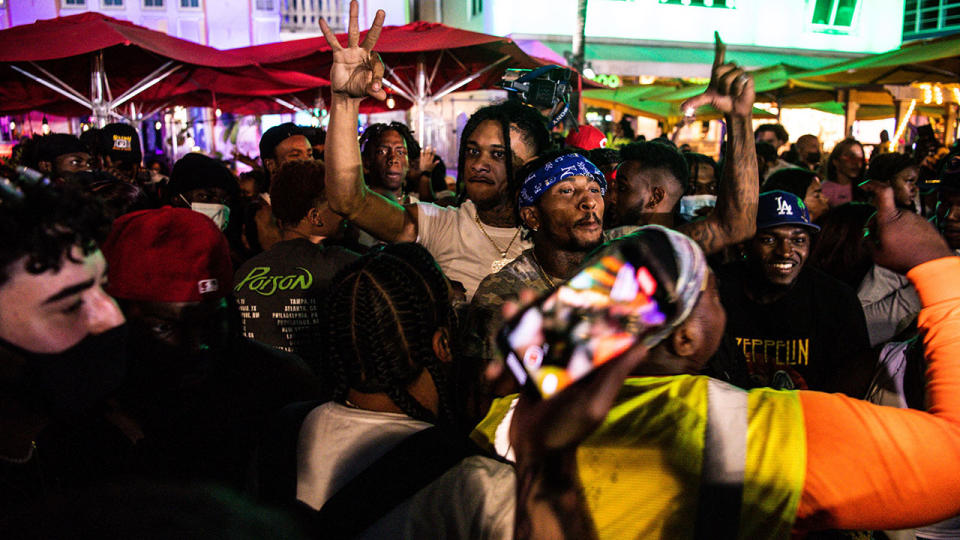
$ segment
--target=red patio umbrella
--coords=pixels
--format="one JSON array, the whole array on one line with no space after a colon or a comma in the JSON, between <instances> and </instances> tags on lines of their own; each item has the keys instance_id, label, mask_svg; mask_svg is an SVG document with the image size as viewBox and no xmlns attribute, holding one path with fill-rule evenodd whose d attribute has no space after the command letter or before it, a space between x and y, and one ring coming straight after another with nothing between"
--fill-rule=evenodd
<instances>
[{"instance_id":1,"label":"red patio umbrella","mask_svg":"<svg viewBox=\"0 0 960 540\"><path fill-rule=\"evenodd\" d=\"M406 25L384 27L374 50L380 53L386 67L384 85L395 94L418 106L419 126L423 125L423 107L454 91L492 88L501 77L506 68L534 68L542 65L526 54L509 38L484 34L450 27L438 23L414 22ZM320 77L328 77L332 58L331 49L322 37L233 49L229 51L249 58L264 66L286 70L297 71ZM346 44L346 33L337 36L341 43ZM423 129L417 129L418 137L424 137Z\"/></svg>"},{"instance_id":2,"label":"red patio umbrella","mask_svg":"<svg viewBox=\"0 0 960 540\"><path fill-rule=\"evenodd\" d=\"M256 115L310 111L330 101L329 84L320 88L304 90L293 93L262 95L254 96L205 92L201 90L179 95L173 100L145 103L145 108L155 107L160 108L174 101L181 106L218 108L225 112L246 115ZM393 99L393 107L388 106L388 101L365 100L361 103L360 112L366 114L388 112L392 110L406 110L412 107L412 103L399 95L389 94Z\"/></svg>"},{"instance_id":3,"label":"red patio umbrella","mask_svg":"<svg viewBox=\"0 0 960 540\"><path fill-rule=\"evenodd\" d=\"M302 73L264 69L248 58L184 40L97 13L90 12L37 22L0 31L0 107L0 113L39 109L61 114L84 114L89 110L100 124L111 116L123 117L116 109L136 98L137 102L157 106L179 96L201 93L264 96L294 92L329 84L326 80Z\"/></svg>"}]
</instances>

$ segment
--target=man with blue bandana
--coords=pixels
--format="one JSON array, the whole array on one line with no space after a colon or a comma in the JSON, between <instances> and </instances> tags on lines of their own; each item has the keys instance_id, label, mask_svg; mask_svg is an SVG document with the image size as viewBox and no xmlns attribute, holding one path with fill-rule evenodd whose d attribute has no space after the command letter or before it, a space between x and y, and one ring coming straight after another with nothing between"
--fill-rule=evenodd
<instances>
[{"instance_id":1,"label":"man with blue bandana","mask_svg":"<svg viewBox=\"0 0 960 540\"><path fill-rule=\"evenodd\" d=\"M474 358L490 359L494 350L491 334L501 321L500 312L504 301L516 297L521 289L531 289L538 293L546 292L572 276L590 252L610 238L603 232L604 194L607 187L605 177L599 169L578 151L568 149L547 153L524 165L517 173L522 180L516 196L520 224L524 229L524 238L533 240L533 245L499 272L487 276L480 284L471 304L464 348L467 355ZM634 229L617 228L621 235Z\"/></svg>"}]
</instances>

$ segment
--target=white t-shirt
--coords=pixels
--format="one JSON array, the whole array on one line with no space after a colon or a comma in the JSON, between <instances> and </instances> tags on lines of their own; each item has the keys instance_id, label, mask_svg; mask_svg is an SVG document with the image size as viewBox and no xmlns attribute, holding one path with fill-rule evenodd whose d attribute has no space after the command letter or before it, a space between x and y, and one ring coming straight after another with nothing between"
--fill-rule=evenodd
<instances>
[{"instance_id":1,"label":"white t-shirt","mask_svg":"<svg viewBox=\"0 0 960 540\"><path fill-rule=\"evenodd\" d=\"M515 476L511 466L482 456L473 456L465 459L376 522L360 536L367 538L512 538L515 506ZM298 462L297 498L317 510L347 483L406 438L431 426L402 414L360 410L329 402L314 409L306 418L300 430L297 456Z\"/></svg>"},{"instance_id":2,"label":"white t-shirt","mask_svg":"<svg viewBox=\"0 0 960 540\"><path fill-rule=\"evenodd\" d=\"M418 203L419 218L417 242L428 249L448 278L464 285L468 302L472 298L482 279L493 272L492 264L502 258L500 250L507 249L507 262L512 261L526 249L532 247L532 243L522 240L518 228L501 228L482 225L493 242L484 235L476 221L476 208L473 202L468 200L459 207L443 207L428 203Z\"/></svg>"}]
</instances>

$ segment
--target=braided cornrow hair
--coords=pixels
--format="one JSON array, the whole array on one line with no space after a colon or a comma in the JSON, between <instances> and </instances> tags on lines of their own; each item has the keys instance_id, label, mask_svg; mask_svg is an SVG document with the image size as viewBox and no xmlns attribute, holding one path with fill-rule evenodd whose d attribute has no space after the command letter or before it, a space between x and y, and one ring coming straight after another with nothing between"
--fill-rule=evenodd
<instances>
[{"instance_id":1,"label":"braided cornrow hair","mask_svg":"<svg viewBox=\"0 0 960 540\"><path fill-rule=\"evenodd\" d=\"M533 146L535 156L553 147L546 119L537 109L523 104L517 100L509 100L478 109L470 118L462 130L459 147L457 184L458 204L463 202L466 198L464 166L465 166L466 144L469 138L482 122L492 120L500 123L506 154L506 170L508 185L508 191L513 192L514 173L513 158L513 151L510 145L510 125L516 126L521 132L525 141Z\"/></svg>"},{"instance_id":2,"label":"braided cornrow hair","mask_svg":"<svg viewBox=\"0 0 960 540\"><path fill-rule=\"evenodd\" d=\"M453 312L445 278L428 251L417 243L403 243L376 248L340 272L331 285L325 317L326 349L324 369L334 387L332 399L343 403L351 388L364 393L384 393L409 417L439 425L452 425L455 419L445 371L433 349L433 336L439 328L448 328L453 334ZM411 396L407 389L425 369L432 376L439 398L439 415L434 415Z\"/></svg>"}]
</instances>

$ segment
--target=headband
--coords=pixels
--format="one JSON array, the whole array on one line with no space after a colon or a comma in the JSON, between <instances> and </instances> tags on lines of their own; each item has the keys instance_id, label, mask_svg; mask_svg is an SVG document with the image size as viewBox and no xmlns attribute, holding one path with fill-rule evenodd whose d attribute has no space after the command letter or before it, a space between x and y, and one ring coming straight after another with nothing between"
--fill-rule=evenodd
<instances>
[{"instance_id":1,"label":"headband","mask_svg":"<svg viewBox=\"0 0 960 540\"><path fill-rule=\"evenodd\" d=\"M539 198L556 183L573 176L586 176L594 180L600 185L601 193L605 192L607 185L603 173L591 162L579 154L572 153L560 156L548 162L527 176L521 188L519 198L519 207L533 206Z\"/></svg>"},{"instance_id":2,"label":"headband","mask_svg":"<svg viewBox=\"0 0 960 540\"><path fill-rule=\"evenodd\" d=\"M707 282L708 272L708 266L706 258L702 250L696 242L682 233L657 225L646 225L637 230L658 230L665 235L671 244L678 272L674 288L674 296L670 301L676 303L677 309L675 314L661 327L644 338L644 343L651 348L668 336L685 321L693 310Z\"/></svg>"}]
</instances>

